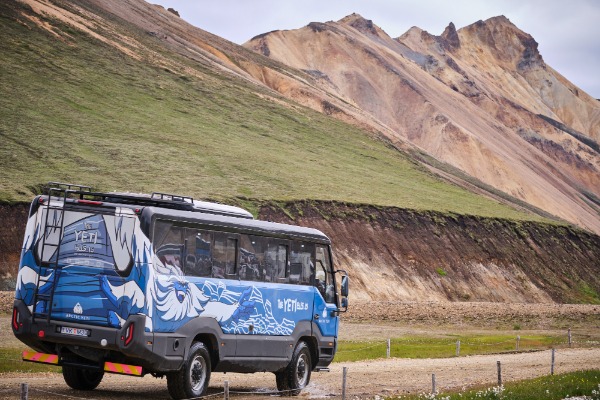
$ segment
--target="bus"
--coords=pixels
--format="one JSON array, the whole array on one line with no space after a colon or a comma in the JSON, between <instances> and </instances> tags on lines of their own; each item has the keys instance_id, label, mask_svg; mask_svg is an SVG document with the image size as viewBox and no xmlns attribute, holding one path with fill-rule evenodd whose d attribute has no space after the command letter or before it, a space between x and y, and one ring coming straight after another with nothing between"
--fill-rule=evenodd
<instances>
[{"instance_id":1,"label":"bus","mask_svg":"<svg viewBox=\"0 0 600 400\"><path fill-rule=\"evenodd\" d=\"M140 377L149 374L156 377L166 377L169 394L175 399L194 398L206 394L211 372L274 372L277 390L287 395L297 395L309 383L311 372L327 370L336 353L339 314L347 310L349 277L346 272L334 269L330 239L317 229L257 220L243 208L195 200L190 197L163 193L141 194L95 192L88 186L51 182L44 194L35 197L31 205L23 243L11 323L15 336L33 350L23 351L23 360L61 366L66 385L78 390L93 390L99 385L105 373L116 373Z\"/></svg>"}]
</instances>

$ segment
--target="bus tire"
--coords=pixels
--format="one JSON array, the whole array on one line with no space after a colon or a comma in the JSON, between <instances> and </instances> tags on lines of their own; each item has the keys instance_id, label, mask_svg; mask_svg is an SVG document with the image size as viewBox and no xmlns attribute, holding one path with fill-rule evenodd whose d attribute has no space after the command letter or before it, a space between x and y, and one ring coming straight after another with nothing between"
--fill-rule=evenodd
<instances>
[{"instance_id":1,"label":"bus tire","mask_svg":"<svg viewBox=\"0 0 600 400\"><path fill-rule=\"evenodd\" d=\"M72 388L78 390L85 390L87 391L95 389L100 383L104 375L104 371L100 370L83 369L81 368L71 366L63 365L62 368L63 377L67 385Z\"/></svg>"},{"instance_id":2,"label":"bus tire","mask_svg":"<svg viewBox=\"0 0 600 400\"><path fill-rule=\"evenodd\" d=\"M312 365L310 350L306 342L300 341L295 349L291 360L285 369L276 373L276 378L277 386L279 391L286 391L281 395L294 396L299 395L302 389L307 386L310 380Z\"/></svg>"},{"instance_id":3,"label":"bus tire","mask_svg":"<svg viewBox=\"0 0 600 400\"><path fill-rule=\"evenodd\" d=\"M184 399L200 397L206 393L210 379L211 369L211 362L208 350L203 342L194 342L189 351L189 356L183 367L178 371L167 374L167 384L169 393L173 399Z\"/></svg>"}]
</instances>

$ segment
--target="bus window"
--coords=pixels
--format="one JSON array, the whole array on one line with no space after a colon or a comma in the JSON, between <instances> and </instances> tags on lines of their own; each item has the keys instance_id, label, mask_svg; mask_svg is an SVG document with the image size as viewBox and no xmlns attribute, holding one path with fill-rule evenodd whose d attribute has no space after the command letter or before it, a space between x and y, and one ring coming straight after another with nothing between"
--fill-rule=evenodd
<instances>
[{"instance_id":1,"label":"bus window","mask_svg":"<svg viewBox=\"0 0 600 400\"><path fill-rule=\"evenodd\" d=\"M211 232L194 229L186 229L186 258L185 273L186 275L202 277L210 277L212 272L212 256L211 252L212 236Z\"/></svg>"},{"instance_id":2,"label":"bus window","mask_svg":"<svg viewBox=\"0 0 600 400\"><path fill-rule=\"evenodd\" d=\"M212 269L212 276L218 278L231 278L237 273L235 268L236 262L237 239L229 237L228 233L214 232L213 258Z\"/></svg>"},{"instance_id":3,"label":"bus window","mask_svg":"<svg viewBox=\"0 0 600 400\"><path fill-rule=\"evenodd\" d=\"M331 269L331 265L328 248L322 245L317 245L316 250L315 285L327 303L335 303L335 289Z\"/></svg>"},{"instance_id":4,"label":"bus window","mask_svg":"<svg viewBox=\"0 0 600 400\"><path fill-rule=\"evenodd\" d=\"M290 260L290 270L289 275L290 283L296 283L304 285L311 285L314 278L314 244L303 242L293 242Z\"/></svg>"},{"instance_id":5,"label":"bus window","mask_svg":"<svg viewBox=\"0 0 600 400\"><path fill-rule=\"evenodd\" d=\"M156 255L163 265L166 266L174 267L181 271L182 267L183 239L183 228L175 226L172 223L164 221L157 221L155 226L154 241L154 245L156 249Z\"/></svg>"},{"instance_id":6,"label":"bus window","mask_svg":"<svg viewBox=\"0 0 600 400\"><path fill-rule=\"evenodd\" d=\"M268 246L266 256L266 266L265 281L270 282L275 282L284 283L288 282L287 275L287 245L277 243L273 240L270 240Z\"/></svg>"},{"instance_id":7,"label":"bus window","mask_svg":"<svg viewBox=\"0 0 600 400\"><path fill-rule=\"evenodd\" d=\"M251 281L263 281L266 271L267 245L267 239L261 236L245 235L241 235L240 240L240 272L239 270L240 279Z\"/></svg>"}]
</instances>

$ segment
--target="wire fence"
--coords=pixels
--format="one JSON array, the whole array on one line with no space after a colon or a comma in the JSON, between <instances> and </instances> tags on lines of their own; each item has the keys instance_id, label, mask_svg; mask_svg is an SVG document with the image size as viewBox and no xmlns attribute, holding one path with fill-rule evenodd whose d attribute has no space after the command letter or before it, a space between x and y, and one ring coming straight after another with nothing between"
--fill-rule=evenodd
<instances>
[{"instance_id":1,"label":"wire fence","mask_svg":"<svg viewBox=\"0 0 600 400\"><path fill-rule=\"evenodd\" d=\"M461 356L461 347L481 347L491 349L498 350L498 354L505 353L523 353L535 350L547 350L551 347L551 359L545 360L547 352L539 362L548 363L548 374L554 374L556 357L555 353L557 349L569 349L600 348L600 341L573 338L569 329L563 340L559 337L554 337L552 342L543 344L539 336L526 337L518 335L514 338L491 341L484 339L480 341L476 338L438 343L432 343L422 339L390 339L347 350L337 350L340 354L376 350L379 355L377 358L398 358L391 355L399 353L394 348L410 346L419 348L421 346L447 348L449 355ZM5 387L0 390L0 397L4 399L6 395L14 395L14 399L39 399L51 397L76 399L99 400L92 397L81 397L71 394L61 393L43 388L37 384L32 386L25 382L20 388L9 389ZM226 400L233 398L246 398L272 396L287 396L295 390L282 391L265 389L244 391L236 390L229 390L229 382L225 380L223 390L194 399L201 399L222 398ZM348 368L344 366L339 388L328 394L324 397L330 397L346 399L348 393L347 384L347 374ZM559 351L559 362L577 363L579 357L577 353ZM389 383L383 382L370 382L371 390L384 392L389 389ZM438 383L435 372L431 377L431 393L436 393ZM502 385L502 367L500 361L497 362L498 385ZM0 360L7 361L21 361L21 359L13 356L0 356ZM354 398L362 396L351 393ZM505 349L509 344L511 349Z\"/></svg>"},{"instance_id":2,"label":"wire fence","mask_svg":"<svg viewBox=\"0 0 600 400\"><path fill-rule=\"evenodd\" d=\"M119 395L112 393L100 393L96 396L83 396L40 388L44 384L38 383L33 384L21 383L20 389L16 387L8 389L4 388L0 389L0 397L7 399L34 399L65 398L79 400L98 400L110 398L129 398L126 393ZM360 392L352 391L352 383L365 379L359 374L355 377L349 377L348 372L353 364L349 367L342 367L342 375L337 386L325 396L321 395L316 397L325 397L345 400L361 398L381 398L380 394L389 394L390 382L370 382L371 392L365 393L363 388ZM243 399L266 397L288 397L293 389L285 391L263 389L257 390L229 390L229 381L223 381L223 389L200 397L189 398L184 400L217 399L231 400L230 398ZM571 364L580 362L581 349L558 351L551 349L551 359L545 351L538 361L547 365L549 375L553 375L555 370L555 362L568 360ZM488 376L487 382L494 385L489 389L502 388L505 380L506 367L499 360L493 363L497 368L497 374L490 368L486 368ZM422 389L419 393L427 393L431 399L437 398L438 388L438 383L444 379L438 380L436 373L432 373L430 390ZM514 374L511 374L511 368L515 369L515 365L511 365L510 359L507 359L509 381L514 379ZM169 399L165 392L165 397L152 395L152 399ZM141 398L140 395L132 395L131 398ZM211 390L215 390L214 385ZM497 377L497 386L495 381Z\"/></svg>"},{"instance_id":3,"label":"wire fence","mask_svg":"<svg viewBox=\"0 0 600 400\"><path fill-rule=\"evenodd\" d=\"M418 339L389 339L376 342L368 341L364 347L345 349L338 349L337 354L342 355L352 353L364 352L367 350L371 350L365 357L370 359L382 357L390 358L393 354L396 357L404 357L403 350L407 348L411 349L410 354L418 356L418 350L421 346L427 349L427 355L431 354L430 348L435 348L439 349L448 348L448 356L454 353L455 356L461 356L461 349L468 349L467 354L472 355L479 353L472 348L483 348L494 349L493 353L512 352L520 352L540 350L555 348L577 348L600 347L600 341L592 340L574 340L570 328L562 340L558 337L544 337L534 336L530 337L518 335L513 338L496 341L463 340L448 341L444 343L436 343L430 340ZM381 348L381 352L375 352L371 349ZM489 350L484 352L489 354Z\"/></svg>"}]
</instances>

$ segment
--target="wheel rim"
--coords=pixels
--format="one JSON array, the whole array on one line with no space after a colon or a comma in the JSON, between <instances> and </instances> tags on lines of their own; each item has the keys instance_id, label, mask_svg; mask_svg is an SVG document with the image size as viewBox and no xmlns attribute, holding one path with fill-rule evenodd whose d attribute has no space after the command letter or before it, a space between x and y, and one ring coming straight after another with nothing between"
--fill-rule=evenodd
<instances>
[{"instance_id":1,"label":"wheel rim","mask_svg":"<svg viewBox=\"0 0 600 400\"><path fill-rule=\"evenodd\" d=\"M206 379L206 362L203 357L197 356L193 360L190 369L190 381L192 389L195 392L201 391Z\"/></svg>"},{"instance_id":2,"label":"wheel rim","mask_svg":"<svg viewBox=\"0 0 600 400\"><path fill-rule=\"evenodd\" d=\"M298 359L296 370L296 376L299 389L300 388L304 387L307 383L309 371L309 367L308 358L306 354L302 353Z\"/></svg>"}]
</instances>

